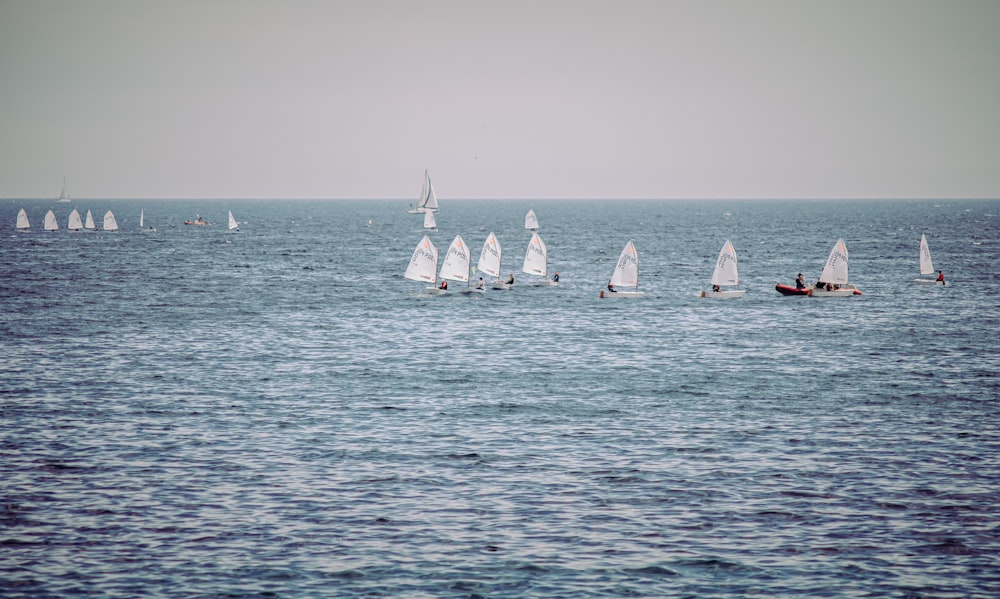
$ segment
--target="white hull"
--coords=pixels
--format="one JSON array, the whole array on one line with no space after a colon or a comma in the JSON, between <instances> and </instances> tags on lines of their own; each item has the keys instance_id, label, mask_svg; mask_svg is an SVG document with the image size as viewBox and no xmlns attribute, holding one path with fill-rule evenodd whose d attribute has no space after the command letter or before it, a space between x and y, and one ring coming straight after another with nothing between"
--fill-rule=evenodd
<instances>
[{"instance_id":1,"label":"white hull","mask_svg":"<svg viewBox=\"0 0 1000 599\"><path fill-rule=\"evenodd\" d=\"M599 298L610 298L623 299L638 298L643 296L645 292L637 291L622 291L612 292L604 290L600 290Z\"/></svg>"},{"instance_id":2,"label":"white hull","mask_svg":"<svg viewBox=\"0 0 1000 599\"><path fill-rule=\"evenodd\" d=\"M923 284L942 285L942 286L946 285L946 282L937 280L933 278L918 278L913 281L916 283Z\"/></svg>"},{"instance_id":3,"label":"white hull","mask_svg":"<svg viewBox=\"0 0 1000 599\"><path fill-rule=\"evenodd\" d=\"M809 291L809 295L812 297L848 297L859 294L857 288L851 284L845 284L840 287L840 289L833 290L829 290L814 288Z\"/></svg>"},{"instance_id":4,"label":"white hull","mask_svg":"<svg viewBox=\"0 0 1000 599\"><path fill-rule=\"evenodd\" d=\"M507 290L511 289L511 284L501 281L497 280L492 282L492 289L499 290Z\"/></svg>"},{"instance_id":5,"label":"white hull","mask_svg":"<svg viewBox=\"0 0 1000 599\"><path fill-rule=\"evenodd\" d=\"M558 282L546 279L544 279L534 283L535 286L544 287L551 287L558 286Z\"/></svg>"},{"instance_id":6,"label":"white hull","mask_svg":"<svg viewBox=\"0 0 1000 599\"><path fill-rule=\"evenodd\" d=\"M485 296L485 289L473 288L466 288L461 291L462 295L477 296Z\"/></svg>"},{"instance_id":7,"label":"white hull","mask_svg":"<svg viewBox=\"0 0 1000 599\"><path fill-rule=\"evenodd\" d=\"M439 296L447 294L447 289L442 289L435 287L426 287L425 290L426 294L434 296Z\"/></svg>"},{"instance_id":8,"label":"white hull","mask_svg":"<svg viewBox=\"0 0 1000 599\"><path fill-rule=\"evenodd\" d=\"M745 293L745 290L728 290L724 291L701 291L701 298L718 299L733 299L742 297Z\"/></svg>"}]
</instances>

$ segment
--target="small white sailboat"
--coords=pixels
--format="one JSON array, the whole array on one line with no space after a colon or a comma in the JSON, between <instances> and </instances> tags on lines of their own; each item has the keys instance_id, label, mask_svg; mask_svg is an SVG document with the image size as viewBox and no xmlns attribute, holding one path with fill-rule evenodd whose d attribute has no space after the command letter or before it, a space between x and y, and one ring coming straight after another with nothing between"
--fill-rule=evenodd
<instances>
[{"instance_id":1,"label":"small white sailboat","mask_svg":"<svg viewBox=\"0 0 1000 599\"><path fill-rule=\"evenodd\" d=\"M43 221L43 229L47 231L54 231L59 229L58 224L54 212L50 209L46 214Z\"/></svg>"},{"instance_id":2,"label":"small white sailboat","mask_svg":"<svg viewBox=\"0 0 1000 599\"><path fill-rule=\"evenodd\" d=\"M66 191L66 179L64 175L63 180L63 184L61 192L59 196L56 201L62 203L66 203L71 201L70 197Z\"/></svg>"},{"instance_id":3,"label":"small white sailboat","mask_svg":"<svg viewBox=\"0 0 1000 599\"><path fill-rule=\"evenodd\" d=\"M495 278L492 283L492 289L510 289L511 285L499 279L502 254L502 248L494 233L490 232L483 246L477 266L477 270Z\"/></svg>"},{"instance_id":4,"label":"small white sailboat","mask_svg":"<svg viewBox=\"0 0 1000 599\"><path fill-rule=\"evenodd\" d=\"M431 294L438 295L446 292L433 286L436 282L437 270L438 250L425 234L422 239L416 246L404 275L405 279L432 284L427 290Z\"/></svg>"},{"instance_id":5,"label":"small white sailboat","mask_svg":"<svg viewBox=\"0 0 1000 599\"><path fill-rule=\"evenodd\" d=\"M30 230L30 223L25 211L22 207L18 212L16 222L15 229L22 232Z\"/></svg>"},{"instance_id":6,"label":"small white sailboat","mask_svg":"<svg viewBox=\"0 0 1000 599\"><path fill-rule=\"evenodd\" d=\"M815 297L847 297L853 295L860 295L861 293L856 287L848 282L848 251L841 237L833 246L820 276L819 281L815 287L809 290L808 295Z\"/></svg>"},{"instance_id":7,"label":"small white sailboat","mask_svg":"<svg viewBox=\"0 0 1000 599\"><path fill-rule=\"evenodd\" d=\"M239 226L230 209L228 213L228 231L239 231Z\"/></svg>"},{"instance_id":8,"label":"small white sailboat","mask_svg":"<svg viewBox=\"0 0 1000 599\"><path fill-rule=\"evenodd\" d=\"M928 284L946 285L943 276L943 272L938 278L931 278L935 272L928 245L925 235L923 233L920 240L919 253L920 277L915 279L915 283Z\"/></svg>"},{"instance_id":9,"label":"small white sailboat","mask_svg":"<svg viewBox=\"0 0 1000 599\"><path fill-rule=\"evenodd\" d=\"M539 225L537 217L533 209L529 209L529 210L525 217L525 229L534 231L538 229Z\"/></svg>"},{"instance_id":10,"label":"small white sailboat","mask_svg":"<svg viewBox=\"0 0 1000 599\"><path fill-rule=\"evenodd\" d=\"M731 242L727 239L720 251L711 281L713 287L712 291L701 291L701 298L726 299L739 298L745 294L745 290L731 289L722 289L723 286L735 286L739 285L737 259L736 254Z\"/></svg>"},{"instance_id":11,"label":"small white sailboat","mask_svg":"<svg viewBox=\"0 0 1000 599\"><path fill-rule=\"evenodd\" d=\"M152 226L145 228L144 219L144 209L140 209L140 217L139 226L141 231L148 232L157 232L156 228Z\"/></svg>"},{"instance_id":12,"label":"small white sailboat","mask_svg":"<svg viewBox=\"0 0 1000 599\"><path fill-rule=\"evenodd\" d=\"M440 278L445 280L457 282L466 283L467 287L461 289L461 293L481 293L485 291L484 289L468 287L469 280L470 260L469 250L460 234L456 235L449 247L443 260L439 274Z\"/></svg>"},{"instance_id":13,"label":"small white sailboat","mask_svg":"<svg viewBox=\"0 0 1000 599\"><path fill-rule=\"evenodd\" d=\"M110 210L105 213L103 224L103 231L118 231L119 227L116 218Z\"/></svg>"},{"instance_id":14,"label":"small white sailboat","mask_svg":"<svg viewBox=\"0 0 1000 599\"><path fill-rule=\"evenodd\" d=\"M84 230L94 231L96 230L96 226L91 212L88 208L84 222Z\"/></svg>"},{"instance_id":15,"label":"small white sailboat","mask_svg":"<svg viewBox=\"0 0 1000 599\"><path fill-rule=\"evenodd\" d=\"M436 219L433 211L428 210L424 212L423 228L428 229L436 229Z\"/></svg>"},{"instance_id":16,"label":"small white sailboat","mask_svg":"<svg viewBox=\"0 0 1000 599\"><path fill-rule=\"evenodd\" d=\"M522 266L522 272L533 275L538 275L544 278L535 281L535 285L540 286L554 286L558 284L556 281L545 278L547 275L547 246L537 232L533 232L532 236L527 246Z\"/></svg>"},{"instance_id":17,"label":"small white sailboat","mask_svg":"<svg viewBox=\"0 0 1000 599\"><path fill-rule=\"evenodd\" d=\"M416 208L412 208L406 211L411 214L422 213L428 211L434 211L438 210L438 203L431 179L427 170L425 170L424 179L421 191Z\"/></svg>"},{"instance_id":18,"label":"small white sailboat","mask_svg":"<svg viewBox=\"0 0 1000 599\"><path fill-rule=\"evenodd\" d=\"M68 218L67 229L70 231L81 231L83 228L83 222L79 213L77 209L74 208L70 213Z\"/></svg>"},{"instance_id":19,"label":"small white sailboat","mask_svg":"<svg viewBox=\"0 0 1000 599\"><path fill-rule=\"evenodd\" d=\"M641 297L645 294L638 290L638 256L632 240L628 240L619 257L606 290L601 290L599 297L604 298L636 298ZM635 289L632 291L622 291L622 287Z\"/></svg>"}]
</instances>

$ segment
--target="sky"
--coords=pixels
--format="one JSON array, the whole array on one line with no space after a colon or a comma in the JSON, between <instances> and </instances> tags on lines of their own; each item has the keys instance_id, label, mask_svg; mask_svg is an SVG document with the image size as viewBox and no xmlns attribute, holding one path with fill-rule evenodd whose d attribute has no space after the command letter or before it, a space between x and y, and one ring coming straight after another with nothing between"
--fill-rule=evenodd
<instances>
[{"instance_id":1,"label":"sky","mask_svg":"<svg viewBox=\"0 0 1000 599\"><path fill-rule=\"evenodd\" d=\"M995 0L753 0L460 0L266 0L0 0L0 198L56 197L65 178L74 197L113 198L416 199L427 168L439 199L939 198L999 198L1000 183L1000 3Z\"/></svg>"}]
</instances>

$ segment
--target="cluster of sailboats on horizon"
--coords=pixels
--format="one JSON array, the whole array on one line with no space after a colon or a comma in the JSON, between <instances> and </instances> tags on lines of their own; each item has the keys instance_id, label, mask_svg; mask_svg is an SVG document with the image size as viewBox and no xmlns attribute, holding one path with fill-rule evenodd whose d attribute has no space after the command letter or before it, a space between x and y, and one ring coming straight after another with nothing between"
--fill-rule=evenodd
<instances>
[{"instance_id":1,"label":"cluster of sailboats on horizon","mask_svg":"<svg viewBox=\"0 0 1000 599\"><path fill-rule=\"evenodd\" d=\"M515 281L511 272L506 280L501 280L501 246L492 230L484 242L477 265L471 268L469 248L459 233L449 245L439 272L437 268L439 251L426 234L417 244L404 275L405 279L432 284L423 291L430 295L443 295L448 292L447 281L466 283L466 287L457 290L464 295L485 294L487 284L481 276L477 285L470 283L470 270L493 277L490 287L499 290L509 290ZM861 294L860 290L848 281L848 252L844 241L841 237L833 246L816 284L806 284L799 278L795 286L776 284L775 290L785 296L799 295L813 297L848 297ZM645 294L638 289L638 255L633 242L629 240L622 250L614 267L606 289L599 292L599 298L639 298ZM747 290L737 289L739 282L737 255L731 241L727 239L720 250L711 279L712 290L701 291L700 297L714 299L735 299L743 296ZM552 279L547 279L547 246L538 234L538 219L533 209L529 209L525 219L525 229L533 231L527 247L521 271L536 277L530 283L535 286L558 286L559 275L556 270ZM436 229L435 213L439 207L429 173L425 170L423 187L416 206L406 210L411 214L423 214L425 229ZM915 283L945 285L943 273L938 270L938 277L933 279L934 269L926 237L922 233L919 252L920 274ZM442 282L437 285L438 275Z\"/></svg>"},{"instance_id":2,"label":"cluster of sailboats on horizon","mask_svg":"<svg viewBox=\"0 0 1000 599\"><path fill-rule=\"evenodd\" d=\"M88 209L83 219L78 210L74 208L68 216L66 230L71 231L96 231L97 227L91 211ZM56 231L60 229L58 221L54 211L49 209L43 217L43 231ZM27 232L31 230L30 221L24 208L21 208L17 214L15 228L19 232ZM103 220L103 226L101 230L110 232L119 231L119 226L116 218L112 211L108 210L105 214ZM240 231L238 222L234 217L232 211L228 211L228 231ZM156 232L156 227L145 227L144 209L140 209L139 230ZM199 215L195 221L185 221L184 224L211 225Z\"/></svg>"}]
</instances>

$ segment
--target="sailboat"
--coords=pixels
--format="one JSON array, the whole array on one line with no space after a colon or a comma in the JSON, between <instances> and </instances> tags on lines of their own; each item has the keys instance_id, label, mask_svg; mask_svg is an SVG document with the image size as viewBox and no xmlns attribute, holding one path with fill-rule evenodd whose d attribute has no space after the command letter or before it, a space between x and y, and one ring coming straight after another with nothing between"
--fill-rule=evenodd
<instances>
[{"instance_id":1,"label":"sailboat","mask_svg":"<svg viewBox=\"0 0 1000 599\"><path fill-rule=\"evenodd\" d=\"M49 231L54 231L59 229L58 224L54 212L50 209L46 214L44 218L43 225L44 230Z\"/></svg>"},{"instance_id":2,"label":"sailboat","mask_svg":"<svg viewBox=\"0 0 1000 599\"><path fill-rule=\"evenodd\" d=\"M601 290L599 297L604 298L636 298L641 297L645 294L638 290L638 255L634 247L633 241L629 240L621 252L609 282L607 291ZM633 291L621 291L619 287L630 287L636 289Z\"/></svg>"},{"instance_id":3,"label":"sailboat","mask_svg":"<svg viewBox=\"0 0 1000 599\"><path fill-rule=\"evenodd\" d=\"M83 223L78 210L74 208L69 215L67 225L67 229L71 231L81 231L83 228Z\"/></svg>"},{"instance_id":4,"label":"sailboat","mask_svg":"<svg viewBox=\"0 0 1000 599\"><path fill-rule=\"evenodd\" d=\"M416 208L412 208L406 211L411 214L422 213L428 211L434 211L438 210L438 203L428 171L425 170L423 186L418 200Z\"/></svg>"},{"instance_id":5,"label":"sailboat","mask_svg":"<svg viewBox=\"0 0 1000 599\"><path fill-rule=\"evenodd\" d=\"M525 217L525 229L534 231L538 229L539 225L537 217L533 209L529 209L529 210Z\"/></svg>"},{"instance_id":6,"label":"sailboat","mask_svg":"<svg viewBox=\"0 0 1000 599\"><path fill-rule=\"evenodd\" d=\"M919 253L920 277L915 279L915 283L945 285L943 278L939 279L935 278L930 278L935 272L928 245L925 235L923 233L920 240Z\"/></svg>"},{"instance_id":7,"label":"sailboat","mask_svg":"<svg viewBox=\"0 0 1000 599\"><path fill-rule=\"evenodd\" d=\"M140 217L139 226L141 231L148 232L156 232L156 227L151 226L147 229L144 224L144 209L140 209Z\"/></svg>"},{"instance_id":8,"label":"sailboat","mask_svg":"<svg viewBox=\"0 0 1000 599\"><path fill-rule=\"evenodd\" d=\"M96 230L96 226L91 212L88 208L84 222L84 230L94 231Z\"/></svg>"},{"instance_id":9,"label":"sailboat","mask_svg":"<svg viewBox=\"0 0 1000 599\"><path fill-rule=\"evenodd\" d=\"M438 250L425 234L422 240L416 246L404 275L405 279L421 282L430 283L432 286L426 289L428 293L436 295L444 294L446 292L433 286L436 282Z\"/></svg>"},{"instance_id":10,"label":"sailboat","mask_svg":"<svg viewBox=\"0 0 1000 599\"><path fill-rule=\"evenodd\" d=\"M66 203L71 201L70 196L66 192L66 179L64 175L63 180L63 184L61 192L59 196L56 201L62 203Z\"/></svg>"},{"instance_id":11,"label":"sailboat","mask_svg":"<svg viewBox=\"0 0 1000 599\"><path fill-rule=\"evenodd\" d=\"M16 224L15 227L17 231L25 232L30 230L30 223L25 211L22 207L17 214Z\"/></svg>"},{"instance_id":12,"label":"sailboat","mask_svg":"<svg viewBox=\"0 0 1000 599\"><path fill-rule=\"evenodd\" d=\"M119 227L116 218L110 210L105 213L103 224L103 231L118 231Z\"/></svg>"},{"instance_id":13,"label":"sailboat","mask_svg":"<svg viewBox=\"0 0 1000 599\"><path fill-rule=\"evenodd\" d=\"M848 253L842 237L833 246L820 276L819 281L815 287L809 290L808 294L812 297L845 297L853 295L858 295L862 293L853 285L848 283Z\"/></svg>"},{"instance_id":14,"label":"sailboat","mask_svg":"<svg viewBox=\"0 0 1000 599\"><path fill-rule=\"evenodd\" d=\"M456 235L449 247L442 263L439 275L441 279L458 282L462 282L468 284L469 280L470 258L468 249L461 235ZM480 293L484 291L483 289L467 287L461 290L462 293Z\"/></svg>"},{"instance_id":15,"label":"sailboat","mask_svg":"<svg viewBox=\"0 0 1000 599\"><path fill-rule=\"evenodd\" d=\"M537 233L534 231L526 249L524 259L522 266L522 272L529 274L542 276L544 278L534 283L539 286L554 286L558 284L556 281L546 279L547 273L547 246Z\"/></svg>"},{"instance_id":16,"label":"sailboat","mask_svg":"<svg viewBox=\"0 0 1000 599\"><path fill-rule=\"evenodd\" d=\"M500 269L502 253L501 245L492 231L484 243L477 266L478 271L494 277L492 284L492 289L510 289L511 285L500 280Z\"/></svg>"},{"instance_id":17,"label":"sailboat","mask_svg":"<svg viewBox=\"0 0 1000 599\"><path fill-rule=\"evenodd\" d=\"M701 291L701 298L727 299L743 297L745 290L733 289L723 290L722 286L737 286L739 282L736 252L728 238L720 251L711 281L713 291Z\"/></svg>"},{"instance_id":18,"label":"sailboat","mask_svg":"<svg viewBox=\"0 0 1000 599\"><path fill-rule=\"evenodd\" d=\"M228 229L231 231L239 231L239 226L230 209L228 213Z\"/></svg>"},{"instance_id":19,"label":"sailboat","mask_svg":"<svg viewBox=\"0 0 1000 599\"><path fill-rule=\"evenodd\" d=\"M423 228L428 229L436 229L436 219L433 211L428 210L424 212Z\"/></svg>"}]
</instances>

